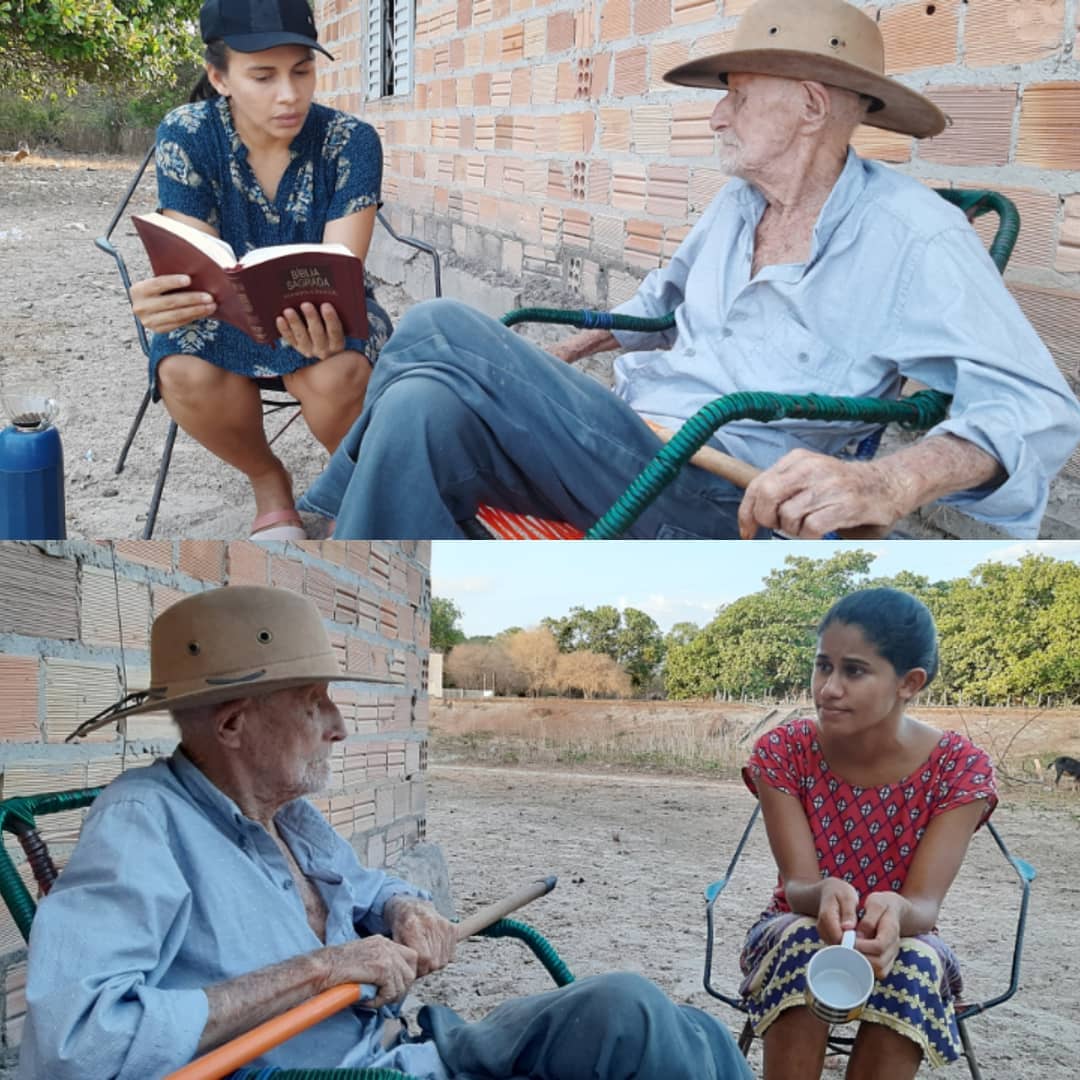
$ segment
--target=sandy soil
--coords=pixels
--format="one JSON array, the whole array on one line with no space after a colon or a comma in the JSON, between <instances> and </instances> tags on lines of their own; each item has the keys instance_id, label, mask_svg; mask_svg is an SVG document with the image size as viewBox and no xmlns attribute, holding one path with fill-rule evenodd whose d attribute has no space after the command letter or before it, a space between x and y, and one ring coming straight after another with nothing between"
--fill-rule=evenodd
<instances>
[{"instance_id":1,"label":"sandy soil","mask_svg":"<svg viewBox=\"0 0 1080 1080\"><path fill-rule=\"evenodd\" d=\"M705 930L702 888L721 874L751 807L750 797L737 783L668 776L477 767L449 762L433 751L428 800L428 837L446 850L458 909L465 915L537 877L558 873L558 889L527 908L527 918L548 937L578 976L615 969L639 971L656 980L674 999L705 1007L734 1027L738 1019L725 1005L706 996L701 984ZM969 1026L987 1080L1062 1080L1076 1076L1075 1048L1080 1040L1080 929L1076 916L1080 893L1074 870L1080 860L1080 793L1065 789L1033 802L1004 802L994 819L1014 852L1037 867L1019 994ZM986 998L1006 986L1018 895L1014 877L987 834L980 833L947 900L940 925L961 954L971 995ZM547 974L514 942L474 939L462 945L456 963L418 988L426 999L447 1002L472 1019L508 996L548 988ZM718 907L718 983L729 991L734 987L737 953L743 933L766 902L774 873L763 831L759 827ZM967 1076L962 1062L939 1075Z\"/></svg>"},{"instance_id":2,"label":"sandy soil","mask_svg":"<svg viewBox=\"0 0 1080 1080\"><path fill-rule=\"evenodd\" d=\"M52 387L64 405L60 423L66 462L68 537L119 538L140 536L169 423L162 405L150 406L122 475L116 476L113 469L146 387L146 367L118 273L110 257L94 248L93 239L103 233L138 163L133 160L73 157L51 160L31 157L17 163L0 161L0 262L19 271L3 275L0 315L0 377L6 382L29 378ZM245 537L255 508L245 479L181 433L178 439L155 532L157 537ZM299 418L274 446L292 472L298 494L319 474L327 456ZM148 272L142 248L126 217L113 236L135 280ZM396 321L413 300L399 287L377 286L378 299ZM156 209L153 176L141 183L129 206L130 213ZM548 341L565 331L553 327L528 329L529 337ZM270 417L266 429L273 435L282 422Z\"/></svg>"}]
</instances>

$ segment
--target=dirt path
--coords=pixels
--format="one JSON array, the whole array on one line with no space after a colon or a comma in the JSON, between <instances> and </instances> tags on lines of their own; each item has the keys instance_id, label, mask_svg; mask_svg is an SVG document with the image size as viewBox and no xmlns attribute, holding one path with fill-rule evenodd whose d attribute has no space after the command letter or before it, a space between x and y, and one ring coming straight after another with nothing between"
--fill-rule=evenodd
<instances>
[{"instance_id":1,"label":"dirt path","mask_svg":"<svg viewBox=\"0 0 1080 1080\"><path fill-rule=\"evenodd\" d=\"M442 845L448 859L456 903L464 915L535 877L558 873L559 887L522 914L553 942L576 975L619 969L639 971L653 978L673 997L708 1009L734 1026L738 1017L703 992L701 981L705 931L702 889L722 872L752 803L740 784L656 776L478 767L433 763L429 783L427 838ZM969 1029L987 1080L1065 1080L1076 1075L1074 1047L1080 1042L1080 988L1078 974L1080 884L1073 870L1080 862L1080 795L1069 791L1045 805L1002 805L994 818L1013 851L1037 867L1019 995L986 1016L973 1019ZM987 834L979 834L946 903L941 928L958 949L972 995L987 997L1006 985L1017 900L1016 879ZM427 1000L443 1000L474 1018L508 996L548 988L547 974L514 943L475 939L461 947L459 960L446 972L427 980L421 991ZM758 829L718 907L718 983L732 990L738 949L744 931L765 903L774 873L763 830ZM955 1064L944 1076L966 1076L963 1064Z\"/></svg>"}]
</instances>

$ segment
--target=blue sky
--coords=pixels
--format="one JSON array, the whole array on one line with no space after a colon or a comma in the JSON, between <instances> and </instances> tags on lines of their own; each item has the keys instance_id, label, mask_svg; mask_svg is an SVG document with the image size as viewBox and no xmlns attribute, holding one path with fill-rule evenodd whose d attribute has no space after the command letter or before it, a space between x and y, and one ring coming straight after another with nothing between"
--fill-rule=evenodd
<instances>
[{"instance_id":1,"label":"blue sky","mask_svg":"<svg viewBox=\"0 0 1080 1080\"><path fill-rule=\"evenodd\" d=\"M604 604L637 608L651 615L665 632L678 621L706 624L721 605L760 589L764 576L791 554L824 559L837 550L859 548L877 554L871 573L888 576L905 569L936 580L966 576L977 564L989 560L1011 563L1030 551L1080 563L1080 541L950 541L679 542L675 541L517 542L434 541L432 547L432 595L452 599L464 614L460 624L466 635L494 634L510 626L534 626L545 616L562 617L576 604L591 608Z\"/></svg>"}]
</instances>

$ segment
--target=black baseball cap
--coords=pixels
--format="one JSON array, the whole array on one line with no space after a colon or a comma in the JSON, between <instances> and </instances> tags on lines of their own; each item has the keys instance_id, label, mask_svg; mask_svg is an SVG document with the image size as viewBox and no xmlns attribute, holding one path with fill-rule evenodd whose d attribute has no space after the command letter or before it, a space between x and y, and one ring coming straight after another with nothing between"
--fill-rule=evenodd
<instances>
[{"instance_id":1,"label":"black baseball cap","mask_svg":"<svg viewBox=\"0 0 1080 1080\"><path fill-rule=\"evenodd\" d=\"M255 52L286 44L304 45L316 49L333 60L333 56L317 41L317 32L311 8L307 0L205 0L200 11L200 28L203 41L223 40L228 47L239 52Z\"/></svg>"}]
</instances>

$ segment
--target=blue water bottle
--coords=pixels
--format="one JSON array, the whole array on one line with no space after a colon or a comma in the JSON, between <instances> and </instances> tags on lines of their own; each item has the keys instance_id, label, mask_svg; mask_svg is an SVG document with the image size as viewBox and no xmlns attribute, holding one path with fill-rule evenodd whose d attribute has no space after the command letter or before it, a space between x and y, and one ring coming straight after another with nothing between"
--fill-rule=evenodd
<instances>
[{"instance_id":1,"label":"blue water bottle","mask_svg":"<svg viewBox=\"0 0 1080 1080\"><path fill-rule=\"evenodd\" d=\"M4 408L12 423L0 432L0 539L66 539L63 456L60 434L53 424L60 409L55 399L42 391L21 387L5 387L3 393Z\"/></svg>"}]
</instances>

